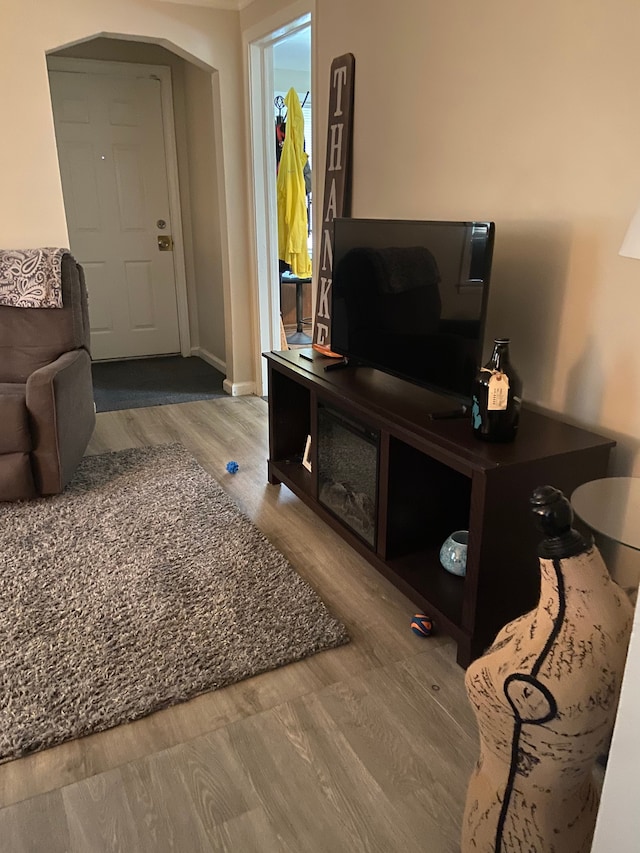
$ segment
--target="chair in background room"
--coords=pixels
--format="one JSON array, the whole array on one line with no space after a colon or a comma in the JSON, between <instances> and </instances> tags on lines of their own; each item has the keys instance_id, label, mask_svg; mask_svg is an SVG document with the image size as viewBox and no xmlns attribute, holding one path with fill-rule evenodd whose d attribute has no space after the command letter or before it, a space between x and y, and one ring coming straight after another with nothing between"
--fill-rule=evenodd
<instances>
[{"instance_id":1,"label":"chair in background room","mask_svg":"<svg viewBox=\"0 0 640 853\"><path fill-rule=\"evenodd\" d=\"M311 324L311 317L304 318L304 287L311 285L312 277L299 277L290 272L285 270L281 275L280 279L281 289L281 305L282 303L282 285L288 283L295 284L296 290L295 301L296 323L296 331L286 335L287 343L301 345L312 344L312 338L304 332L304 324Z\"/></svg>"}]
</instances>

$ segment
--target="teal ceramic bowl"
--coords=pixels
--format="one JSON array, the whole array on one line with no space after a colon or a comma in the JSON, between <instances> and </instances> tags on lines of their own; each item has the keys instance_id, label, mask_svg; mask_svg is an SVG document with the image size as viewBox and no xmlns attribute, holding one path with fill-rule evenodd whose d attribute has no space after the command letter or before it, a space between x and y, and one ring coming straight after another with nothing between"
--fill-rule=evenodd
<instances>
[{"instance_id":1,"label":"teal ceramic bowl","mask_svg":"<svg viewBox=\"0 0 640 853\"><path fill-rule=\"evenodd\" d=\"M469 533L467 530L457 530L450 534L443 544L440 551L440 561L443 567L452 574L459 576L465 576Z\"/></svg>"}]
</instances>

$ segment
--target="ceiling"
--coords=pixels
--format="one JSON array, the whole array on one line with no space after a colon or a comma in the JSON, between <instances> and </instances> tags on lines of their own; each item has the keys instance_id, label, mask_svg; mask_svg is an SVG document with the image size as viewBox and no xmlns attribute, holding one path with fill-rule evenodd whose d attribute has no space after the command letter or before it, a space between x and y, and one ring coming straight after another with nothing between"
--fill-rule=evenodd
<instances>
[{"instance_id":1,"label":"ceiling","mask_svg":"<svg viewBox=\"0 0 640 853\"><path fill-rule=\"evenodd\" d=\"M254 0L160 0L161 3L176 3L183 6L205 6L209 9L235 9L237 12L251 5Z\"/></svg>"},{"instance_id":2,"label":"ceiling","mask_svg":"<svg viewBox=\"0 0 640 853\"><path fill-rule=\"evenodd\" d=\"M248 6L254 0L160 0L160 2L166 2L183 5L198 6L217 9L234 10L241 10Z\"/></svg>"},{"instance_id":3,"label":"ceiling","mask_svg":"<svg viewBox=\"0 0 640 853\"><path fill-rule=\"evenodd\" d=\"M285 37L273 46L273 61L275 69L294 71L309 71L311 60L311 30L310 26Z\"/></svg>"}]
</instances>

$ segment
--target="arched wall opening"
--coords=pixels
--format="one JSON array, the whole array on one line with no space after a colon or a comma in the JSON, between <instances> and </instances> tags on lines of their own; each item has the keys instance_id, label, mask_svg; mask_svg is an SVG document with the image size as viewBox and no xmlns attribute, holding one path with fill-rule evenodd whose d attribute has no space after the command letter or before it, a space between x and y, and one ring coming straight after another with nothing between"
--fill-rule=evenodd
<instances>
[{"instance_id":1,"label":"arched wall opening","mask_svg":"<svg viewBox=\"0 0 640 853\"><path fill-rule=\"evenodd\" d=\"M49 66L64 60L83 60L89 63L121 63L162 66L170 70L173 113L178 217L180 228L178 244L180 257L176 256L176 267L182 266L184 280L183 297L184 327L187 333L181 335L182 355L199 355L228 376L227 360L230 314L227 297L229 260L225 255L227 225L224 187L219 177L224 171L217 71L165 41L154 42L142 37L98 34L80 41L49 51L46 58Z\"/></svg>"}]
</instances>

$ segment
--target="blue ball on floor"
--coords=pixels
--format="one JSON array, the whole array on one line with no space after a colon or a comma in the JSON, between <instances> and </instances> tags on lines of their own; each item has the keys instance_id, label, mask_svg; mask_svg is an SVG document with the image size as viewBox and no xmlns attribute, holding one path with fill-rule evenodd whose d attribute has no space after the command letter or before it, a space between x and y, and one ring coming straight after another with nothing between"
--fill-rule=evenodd
<instances>
[{"instance_id":1,"label":"blue ball on floor","mask_svg":"<svg viewBox=\"0 0 640 853\"><path fill-rule=\"evenodd\" d=\"M226 466L227 473L234 474L239 470L239 466L237 462L235 461L229 461Z\"/></svg>"},{"instance_id":2,"label":"blue ball on floor","mask_svg":"<svg viewBox=\"0 0 640 853\"><path fill-rule=\"evenodd\" d=\"M433 631L433 621L427 614L415 614L411 623L411 629L417 636L427 637L431 635Z\"/></svg>"}]
</instances>

